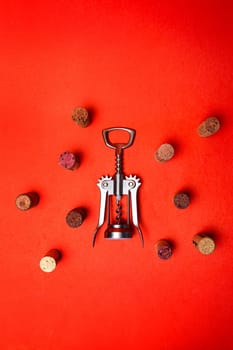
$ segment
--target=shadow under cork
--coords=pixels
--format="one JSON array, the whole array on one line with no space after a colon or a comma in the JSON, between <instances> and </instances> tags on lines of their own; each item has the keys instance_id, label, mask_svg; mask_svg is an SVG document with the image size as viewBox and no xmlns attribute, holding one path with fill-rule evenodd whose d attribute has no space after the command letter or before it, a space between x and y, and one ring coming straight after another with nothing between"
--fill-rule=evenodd
<instances>
[{"instance_id":1,"label":"shadow under cork","mask_svg":"<svg viewBox=\"0 0 233 350\"><path fill-rule=\"evenodd\" d=\"M59 253L59 257L57 261L57 263L61 263L60 262L62 259L63 261L66 256L64 251L63 248L62 248L59 246L55 248Z\"/></svg>"},{"instance_id":2,"label":"shadow under cork","mask_svg":"<svg viewBox=\"0 0 233 350\"><path fill-rule=\"evenodd\" d=\"M171 158L174 158L181 153L182 149L182 146L180 141L178 140L180 139L174 138L169 138L164 141L164 143L166 143L172 145L174 149L174 156Z\"/></svg>"},{"instance_id":3,"label":"shadow under cork","mask_svg":"<svg viewBox=\"0 0 233 350\"><path fill-rule=\"evenodd\" d=\"M92 123L94 119L95 114L96 116L96 108L95 110L94 106L88 105L87 104L85 108L87 109L89 118L89 125L92 124Z\"/></svg>"},{"instance_id":4,"label":"shadow under cork","mask_svg":"<svg viewBox=\"0 0 233 350\"><path fill-rule=\"evenodd\" d=\"M82 207L78 207L81 211L82 209L83 215L83 221L85 221L89 215L89 209L85 208L87 207L80 206Z\"/></svg>"},{"instance_id":5,"label":"shadow under cork","mask_svg":"<svg viewBox=\"0 0 233 350\"><path fill-rule=\"evenodd\" d=\"M31 198L33 203L32 207L34 207L38 206L43 199L43 196L41 191L37 189L33 188L30 188L28 191L24 192L24 193L28 194Z\"/></svg>"},{"instance_id":6,"label":"shadow under cork","mask_svg":"<svg viewBox=\"0 0 233 350\"><path fill-rule=\"evenodd\" d=\"M71 152L74 153L77 158L78 162L78 166L72 170L76 170L80 168L80 165L81 167L84 160L84 152L79 149L71 149Z\"/></svg>"},{"instance_id":7,"label":"shadow under cork","mask_svg":"<svg viewBox=\"0 0 233 350\"><path fill-rule=\"evenodd\" d=\"M215 243L217 246L222 244L224 241L224 239L221 235L218 229L216 229L216 227L209 225L206 226L197 232L197 234L207 236L213 239Z\"/></svg>"}]
</instances>

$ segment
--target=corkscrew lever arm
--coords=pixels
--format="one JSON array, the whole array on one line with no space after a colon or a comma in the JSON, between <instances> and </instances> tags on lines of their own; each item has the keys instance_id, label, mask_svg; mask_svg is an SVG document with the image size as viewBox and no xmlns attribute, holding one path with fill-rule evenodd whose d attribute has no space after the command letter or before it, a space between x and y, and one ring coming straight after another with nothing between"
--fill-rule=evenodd
<instances>
[{"instance_id":1,"label":"corkscrew lever arm","mask_svg":"<svg viewBox=\"0 0 233 350\"><path fill-rule=\"evenodd\" d=\"M105 176L98 180L97 186L99 187L100 191L100 203L99 218L96 229L95 230L93 236L92 245L94 248L96 237L96 236L100 227L102 226L105 220L106 208L106 204L109 197L109 195L113 194L114 180L113 182L112 177ZM108 208L107 208L108 210L110 209Z\"/></svg>"},{"instance_id":2,"label":"corkscrew lever arm","mask_svg":"<svg viewBox=\"0 0 233 350\"><path fill-rule=\"evenodd\" d=\"M142 246L144 246L144 240L143 235L138 222L138 218L137 199L137 192L140 185L141 187L140 179L135 176L129 175L131 176L126 176L124 182L124 192L126 193L128 189L128 194L130 197L131 206L132 220L133 224L137 230L139 234L139 236L141 240Z\"/></svg>"}]
</instances>

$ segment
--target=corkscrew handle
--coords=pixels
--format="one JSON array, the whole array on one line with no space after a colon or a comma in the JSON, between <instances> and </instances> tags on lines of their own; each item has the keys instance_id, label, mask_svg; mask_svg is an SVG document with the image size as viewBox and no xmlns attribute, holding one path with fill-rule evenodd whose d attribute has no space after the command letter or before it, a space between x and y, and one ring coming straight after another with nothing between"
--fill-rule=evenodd
<instances>
[{"instance_id":1,"label":"corkscrew handle","mask_svg":"<svg viewBox=\"0 0 233 350\"><path fill-rule=\"evenodd\" d=\"M121 127L111 127L113 128L104 129L102 132L105 144L108 147L116 150L120 150L125 149L129 147L133 144L136 132L135 130L129 128ZM113 143L110 141L109 134L114 131L124 131L128 133L129 135L129 139L127 143Z\"/></svg>"}]
</instances>

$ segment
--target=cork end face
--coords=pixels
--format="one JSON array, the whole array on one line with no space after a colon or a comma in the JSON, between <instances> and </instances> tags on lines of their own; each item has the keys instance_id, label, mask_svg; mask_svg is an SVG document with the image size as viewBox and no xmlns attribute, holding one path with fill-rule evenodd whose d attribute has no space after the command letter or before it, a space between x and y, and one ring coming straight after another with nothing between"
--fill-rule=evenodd
<instances>
[{"instance_id":1,"label":"cork end face","mask_svg":"<svg viewBox=\"0 0 233 350\"><path fill-rule=\"evenodd\" d=\"M213 135L219 131L220 127L220 122L218 118L214 117L209 117L200 124L197 130L198 135L201 137L208 137L212 135Z\"/></svg>"},{"instance_id":2,"label":"cork end face","mask_svg":"<svg viewBox=\"0 0 233 350\"><path fill-rule=\"evenodd\" d=\"M90 117L88 112L87 109L86 109L82 107L78 107L74 109L72 116L72 120L78 125L83 128L89 126L90 122Z\"/></svg>"},{"instance_id":3,"label":"cork end face","mask_svg":"<svg viewBox=\"0 0 233 350\"><path fill-rule=\"evenodd\" d=\"M174 196L173 201L175 206L179 209L184 209L188 207L190 203L190 198L188 194L183 192L182 193L178 193Z\"/></svg>"},{"instance_id":4,"label":"cork end face","mask_svg":"<svg viewBox=\"0 0 233 350\"><path fill-rule=\"evenodd\" d=\"M69 170L73 170L78 167L79 167L79 162L78 158L75 154L71 152L65 151L59 157L59 159L58 164L63 168Z\"/></svg>"},{"instance_id":5,"label":"cork end face","mask_svg":"<svg viewBox=\"0 0 233 350\"><path fill-rule=\"evenodd\" d=\"M54 258L49 256L47 256L43 257L40 261L40 268L43 272L47 272L48 273L54 271L56 268L56 260Z\"/></svg>"},{"instance_id":6,"label":"cork end face","mask_svg":"<svg viewBox=\"0 0 233 350\"><path fill-rule=\"evenodd\" d=\"M203 237L199 242L197 246L197 248L201 254L208 255L213 253L215 249L215 243L212 238L208 237Z\"/></svg>"},{"instance_id":7,"label":"cork end face","mask_svg":"<svg viewBox=\"0 0 233 350\"><path fill-rule=\"evenodd\" d=\"M69 212L66 217L66 222L69 227L73 228L77 228L82 225L83 222L85 218L85 213L83 209L79 208L75 209L74 209Z\"/></svg>"},{"instance_id":8,"label":"cork end face","mask_svg":"<svg viewBox=\"0 0 233 350\"><path fill-rule=\"evenodd\" d=\"M166 162L173 158L173 157L175 153L174 147L170 144L166 143L160 146L155 153L155 159L159 162L161 163Z\"/></svg>"},{"instance_id":9,"label":"cork end face","mask_svg":"<svg viewBox=\"0 0 233 350\"><path fill-rule=\"evenodd\" d=\"M172 255L172 251L171 247L167 246L163 246L165 247L160 247L157 252L158 257L161 259L165 260L169 259Z\"/></svg>"},{"instance_id":10,"label":"cork end face","mask_svg":"<svg viewBox=\"0 0 233 350\"><path fill-rule=\"evenodd\" d=\"M25 194L23 194L19 195L16 199L16 207L20 210L24 211L30 209L32 205L32 201L29 195Z\"/></svg>"},{"instance_id":11,"label":"cork end face","mask_svg":"<svg viewBox=\"0 0 233 350\"><path fill-rule=\"evenodd\" d=\"M172 255L172 246L170 242L166 240L162 240L158 241L155 248L156 250L157 255L160 259L165 260L169 259Z\"/></svg>"}]
</instances>

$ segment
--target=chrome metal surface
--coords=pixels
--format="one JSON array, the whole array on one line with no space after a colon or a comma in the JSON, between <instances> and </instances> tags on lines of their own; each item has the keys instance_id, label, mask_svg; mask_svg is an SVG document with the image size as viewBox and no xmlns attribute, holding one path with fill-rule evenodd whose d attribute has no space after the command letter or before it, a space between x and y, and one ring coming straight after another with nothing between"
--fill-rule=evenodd
<instances>
[{"instance_id":1,"label":"chrome metal surface","mask_svg":"<svg viewBox=\"0 0 233 350\"><path fill-rule=\"evenodd\" d=\"M131 146L133 143L136 131L134 129L116 127L103 130L103 136L106 146L115 149L115 169L116 171L113 177L104 176L98 181L97 185L100 190L100 203L99 218L97 226L94 232L92 244L94 245L99 228L104 224L106 213L107 215L107 228L105 232L105 238L110 239L128 239L132 237L133 231L133 226L137 229L143 246L144 244L142 232L139 226L138 219L137 192L140 185L140 179L134 175L124 176L123 171L123 150ZM109 134L113 131L125 131L129 133L129 140L125 143L113 143L110 141ZM122 220L122 208L121 201L122 195L126 195L128 197L127 204L127 220ZM115 218L116 222L111 222L110 207L110 198L112 198L115 197L116 203L116 216Z\"/></svg>"},{"instance_id":2,"label":"chrome metal surface","mask_svg":"<svg viewBox=\"0 0 233 350\"><path fill-rule=\"evenodd\" d=\"M130 147L133 143L135 137L136 131L132 129L123 127L111 127L113 128L104 129L102 132L105 144L106 144L106 146L116 150L123 149ZM109 134L114 131L118 131L116 130L123 131L129 133L129 141L126 143L113 143L110 141Z\"/></svg>"},{"instance_id":3,"label":"chrome metal surface","mask_svg":"<svg viewBox=\"0 0 233 350\"><path fill-rule=\"evenodd\" d=\"M131 225L125 224L111 224L113 225L108 225L104 235L106 239L127 239L132 238L132 235L133 231Z\"/></svg>"}]
</instances>

